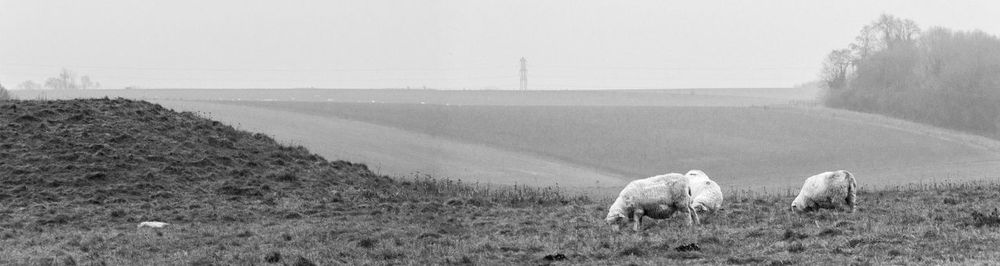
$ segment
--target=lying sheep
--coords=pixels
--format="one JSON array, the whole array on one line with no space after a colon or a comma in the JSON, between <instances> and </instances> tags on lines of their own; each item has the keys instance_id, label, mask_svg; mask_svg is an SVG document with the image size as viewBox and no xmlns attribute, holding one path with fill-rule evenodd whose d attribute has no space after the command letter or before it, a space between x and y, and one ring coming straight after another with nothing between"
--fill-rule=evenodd
<instances>
[{"instance_id":1,"label":"lying sheep","mask_svg":"<svg viewBox=\"0 0 1000 266\"><path fill-rule=\"evenodd\" d=\"M712 180L701 170L690 170L685 176L687 177L691 187L693 199L692 207L694 210L703 212L708 211L713 213L721 209L723 201L723 195L720 187L716 182Z\"/></svg>"},{"instance_id":2,"label":"lying sheep","mask_svg":"<svg viewBox=\"0 0 1000 266\"><path fill-rule=\"evenodd\" d=\"M849 207L852 213L855 211L857 199L856 194L857 187L855 178L850 172L843 170L828 172L821 173L807 178L800 192L791 205L793 210L800 213L821 209L840 209L844 207Z\"/></svg>"},{"instance_id":3,"label":"lying sheep","mask_svg":"<svg viewBox=\"0 0 1000 266\"><path fill-rule=\"evenodd\" d=\"M687 226L700 223L696 212L691 207L692 199L690 186L686 177L677 173L670 173L632 181L621 191L618 197L609 209L606 221L616 231L629 222L634 221L634 231L642 230L642 218L646 216L656 219L668 219L676 210L685 213Z\"/></svg>"}]
</instances>

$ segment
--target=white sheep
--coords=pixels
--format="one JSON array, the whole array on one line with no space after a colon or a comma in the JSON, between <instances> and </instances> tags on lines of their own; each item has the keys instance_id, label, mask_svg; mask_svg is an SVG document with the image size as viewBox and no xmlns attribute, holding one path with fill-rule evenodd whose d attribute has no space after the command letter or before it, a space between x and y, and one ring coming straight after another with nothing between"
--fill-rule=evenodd
<instances>
[{"instance_id":1,"label":"white sheep","mask_svg":"<svg viewBox=\"0 0 1000 266\"><path fill-rule=\"evenodd\" d=\"M138 224L137 228L149 227L152 228L162 228L170 224L163 222L149 221L145 221L147 222L142 222Z\"/></svg>"},{"instance_id":2,"label":"white sheep","mask_svg":"<svg viewBox=\"0 0 1000 266\"><path fill-rule=\"evenodd\" d=\"M855 211L857 200L856 194L857 188L855 177L850 172L843 170L837 170L839 171L825 172L807 178L800 192L791 205L793 210L800 213L816 210L821 208L828 209L840 209L843 207L849 207L851 213Z\"/></svg>"},{"instance_id":3,"label":"white sheep","mask_svg":"<svg viewBox=\"0 0 1000 266\"><path fill-rule=\"evenodd\" d=\"M634 231L642 230L642 218L646 216L656 219L668 219L676 210L685 213L687 226L700 223L696 212L691 207L692 200L690 187L686 177L677 173L670 173L632 181L621 191L618 197L609 209L606 221L616 231L629 222L634 221Z\"/></svg>"},{"instance_id":4,"label":"white sheep","mask_svg":"<svg viewBox=\"0 0 1000 266\"><path fill-rule=\"evenodd\" d=\"M692 208L697 211L703 211L715 212L721 209L724 198L720 187L716 182L712 180L701 170L691 170L685 175L688 179L692 190L693 201Z\"/></svg>"}]
</instances>

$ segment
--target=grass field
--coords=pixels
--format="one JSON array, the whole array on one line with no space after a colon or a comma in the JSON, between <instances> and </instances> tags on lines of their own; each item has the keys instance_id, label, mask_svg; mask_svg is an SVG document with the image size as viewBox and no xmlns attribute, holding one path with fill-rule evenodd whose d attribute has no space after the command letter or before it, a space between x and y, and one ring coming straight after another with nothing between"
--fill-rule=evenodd
<instances>
[{"instance_id":1,"label":"grass field","mask_svg":"<svg viewBox=\"0 0 1000 266\"><path fill-rule=\"evenodd\" d=\"M325 265L392 264L554 264L576 265L753 264L783 265L794 264L989 264L1000 260L1000 214L996 210L1000 187L997 180L902 185L877 189L860 189L858 213L824 211L803 215L790 213L791 191L726 190L726 202L721 212L702 215L702 225L686 229L678 217L649 223L643 232L612 232L602 221L613 198L568 196L561 189L478 185L433 179L394 179L374 174L366 166L340 161L330 162L301 147L279 145L268 136L247 132L188 113L177 113L153 104L123 100L0 102L0 168L0 264L55 265ZM164 229L136 229L137 222L151 220L172 223Z\"/></svg>"},{"instance_id":2,"label":"grass field","mask_svg":"<svg viewBox=\"0 0 1000 266\"><path fill-rule=\"evenodd\" d=\"M783 104L805 94L794 89L716 89L702 90L602 91L528 91L340 90L126 90L49 92L56 99L84 95L119 95L152 99L179 110L195 111L247 130L267 133L286 143L304 145L329 158L341 158L368 164L379 173L397 176L430 175L476 182L602 188L600 195L612 193L626 180L671 171L682 172L695 167L707 171L726 188L785 189L797 186L802 178L825 170L848 169L858 175L866 186L913 182L995 178L1000 169L1000 144L994 140L873 115ZM162 100L171 99L218 99L222 101ZM769 105L758 105L765 98Z\"/></svg>"},{"instance_id":3,"label":"grass field","mask_svg":"<svg viewBox=\"0 0 1000 266\"><path fill-rule=\"evenodd\" d=\"M979 213L995 207L988 202L1000 198L997 184L969 184L902 188L888 191L867 191L860 194L861 208L857 214L826 212L803 216L790 214L786 205L793 198L786 195L756 195L742 198L730 195L725 212L702 216L703 224L693 229L683 227L679 218L651 223L643 232L613 232L601 223L608 201L573 201L567 204L519 206L469 204L480 198L466 198L412 202L355 202L356 207L332 203L310 208L314 214L292 219L264 219L242 222L184 222L163 230L136 230L132 224L113 224L83 229L72 226L43 227L40 232L6 228L0 263L60 263L71 260L77 263L207 265L211 264L258 265L294 264L303 260L321 265L396 264L536 264L582 265L635 264L641 265L696 264L760 265L819 264L829 265L866 264L990 264L1000 259L996 246L1000 244L1000 216ZM696 244L698 251L677 251L678 247Z\"/></svg>"},{"instance_id":4,"label":"grass field","mask_svg":"<svg viewBox=\"0 0 1000 266\"><path fill-rule=\"evenodd\" d=\"M691 169L703 169L724 186L784 188L798 185L803 178L822 171L841 169L851 170L868 186L951 179L995 178L1000 169L1000 156L995 141L956 132L945 132L924 126L858 114L813 108L789 107L674 107L596 106L456 106L405 104L372 104L275 102L226 102L236 105L360 121L431 136L492 147L594 168L615 175L631 178L649 176L670 171L681 172Z\"/></svg>"},{"instance_id":5,"label":"grass field","mask_svg":"<svg viewBox=\"0 0 1000 266\"><path fill-rule=\"evenodd\" d=\"M352 161L369 164L376 173L400 177L429 176L487 182L497 184L528 184L540 186L559 185L563 187L618 187L624 184L622 177L605 173L596 169L577 166L549 158L499 149L480 144L460 142L450 139L368 123L264 108L249 108L213 102L175 101L158 101L168 108L196 111L207 117L235 125L242 129L269 134L284 142L309 147L313 151L328 158L348 158Z\"/></svg>"}]
</instances>

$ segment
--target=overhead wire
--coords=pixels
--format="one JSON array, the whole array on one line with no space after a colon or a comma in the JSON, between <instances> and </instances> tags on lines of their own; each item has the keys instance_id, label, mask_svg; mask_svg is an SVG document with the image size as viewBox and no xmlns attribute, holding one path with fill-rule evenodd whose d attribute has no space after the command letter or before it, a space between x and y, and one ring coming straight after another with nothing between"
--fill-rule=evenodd
<instances>
[{"instance_id":1,"label":"overhead wire","mask_svg":"<svg viewBox=\"0 0 1000 266\"><path fill-rule=\"evenodd\" d=\"M365 72L364 77L348 78L326 78L322 76L315 78L266 78L188 77L171 77L161 74L139 75L101 75L95 78L109 80L172 81L234 82L265 82L269 83L284 82L306 83L393 82L448 81L466 81L491 80L489 86L519 79L516 65L507 66L485 65L458 67L428 68L345 68L325 67L303 68L230 68L119 66L97 65L63 65L7 62L0 62L0 69L12 70L23 73L36 71L26 69L53 68L86 69L154 72L228 72L239 73L272 72L295 73L312 76L320 75L324 72ZM628 83L665 81L684 82L713 81L760 81L779 82L787 80L774 77L740 78L728 77L695 78L680 76L673 72L698 71L713 71L717 72L795 70L815 69L815 67L797 66L768 66L746 67L729 66L711 67L683 67L552 65L541 64L529 66L531 84L538 88L590 88L599 87L618 88L622 87L639 88L662 88L667 86L643 85L630 87ZM669 76L651 77L647 74L637 73L635 75L621 74L617 71L659 72ZM484 73L496 73L502 69L511 71L511 75L467 75L477 72ZM405 76L407 72L425 73L417 77ZM622 84L622 86L605 86L608 82ZM586 82L586 84L572 84L572 81ZM467 73L461 76L453 73ZM432 74L426 72L440 72Z\"/></svg>"}]
</instances>

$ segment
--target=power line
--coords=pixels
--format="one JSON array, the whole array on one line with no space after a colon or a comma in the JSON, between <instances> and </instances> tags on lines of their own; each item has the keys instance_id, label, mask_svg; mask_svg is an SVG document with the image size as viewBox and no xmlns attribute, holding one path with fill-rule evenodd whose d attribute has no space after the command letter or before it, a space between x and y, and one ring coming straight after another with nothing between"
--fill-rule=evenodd
<instances>
[{"instance_id":1,"label":"power line","mask_svg":"<svg viewBox=\"0 0 1000 266\"><path fill-rule=\"evenodd\" d=\"M113 76L100 76L100 78L105 79L154 80L164 80L168 81L172 80L181 81L225 81L248 82L357 82L380 81L429 81L468 80L508 80L514 78L514 76L490 76L468 77L438 78L381 78L359 79L275 79L237 79L215 78L169 78L147 77Z\"/></svg>"},{"instance_id":2,"label":"power line","mask_svg":"<svg viewBox=\"0 0 1000 266\"><path fill-rule=\"evenodd\" d=\"M590 76L585 79L582 79L578 77L565 77L543 76L539 76L535 75L534 80L565 80L604 81L636 81L640 82L645 81L776 81L787 80L782 78L722 78L718 77L704 78L673 77L657 78L618 78L610 77Z\"/></svg>"},{"instance_id":3,"label":"power line","mask_svg":"<svg viewBox=\"0 0 1000 266\"><path fill-rule=\"evenodd\" d=\"M116 70L141 70L164 71L209 71L232 72L422 72L445 71L467 71L497 69L495 70L506 69L509 67L493 67L479 66L444 68L346 68L248 68L184 68L162 67L145 67L123 66L105 66L83 65L58 65L36 64L0 63L0 67L30 67L53 68L105 69Z\"/></svg>"},{"instance_id":4,"label":"power line","mask_svg":"<svg viewBox=\"0 0 1000 266\"><path fill-rule=\"evenodd\" d=\"M47 68L96 69L108 71L93 71L99 73L87 73L103 81L115 79L119 82L172 81L233 82L239 83L254 82L270 83L287 82L303 83L366 82L387 82L409 84L439 81L458 81L463 84L478 84L483 85L512 84L514 79L519 79L518 89L527 90L527 74L526 59L522 58L518 75L489 75L502 72L493 69L510 71L511 66L477 66L442 68L191 68L123 66L24 64L0 62L0 68L6 68L5 72L37 73ZM536 68L534 80L542 82L535 87L594 88L609 84L638 84L642 86L610 86L604 88L667 88L648 84L668 84L687 83L705 81L752 82L784 82L795 78L784 79L775 77L780 73L768 72L778 70L791 70L816 69L816 67L788 66L784 67L774 66L740 67L731 66L709 67L660 67L638 66L604 66L532 65ZM711 71L725 72L742 71L767 72L757 74L757 78L744 78L734 77L728 73L708 78L675 73L670 72ZM147 73L133 73L139 75L115 75L111 70L126 70L151 71ZM563 86L545 86L545 82L564 83L582 83L581 85ZM248 74L239 72L281 72L286 74ZM323 72L363 72L354 74L322 73ZM194 72L190 74L173 74L168 71ZM635 71L635 75L616 71ZM345 78L324 78L327 76L340 76ZM100 75L100 72L109 73L113 75ZM468 82L484 80L487 82ZM159 74L155 71L166 71ZM238 78L244 76L250 78Z\"/></svg>"},{"instance_id":5,"label":"power line","mask_svg":"<svg viewBox=\"0 0 1000 266\"><path fill-rule=\"evenodd\" d=\"M496 70L508 69L508 66L475 66L440 68L195 68L161 67L113 66L79 65L24 64L18 63L0 63L1 67L27 67L60 68L100 69L123 70L181 71L211 71L234 72L242 71L247 72L361 72L418 72L451 71ZM563 65L534 65L534 67L542 69L565 70L592 70L596 71L611 70L681 71L736 71L759 70L794 70L817 69L817 66L780 66L748 67L731 66L717 67L661 67L639 66L585 66Z\"/></svg>"},{"instance_id":6,"label":"power line","mask_svg":"<svg viewBox=\"0 0 1000 266\"><path fill-rule=\"evenodd\" d=\"M534 67L544 69L569 70L592 70L597 71L614 69L615 70L637 70L660 71L666 70L673 71L722 71L733 70L737 71L750 70L791 70L814 69L818 69L818 66L756 66L746 67L734 66L712 67L660 67L638 66L585 66L563 65L534 65Z\"/></svg>"}]
</instances>

